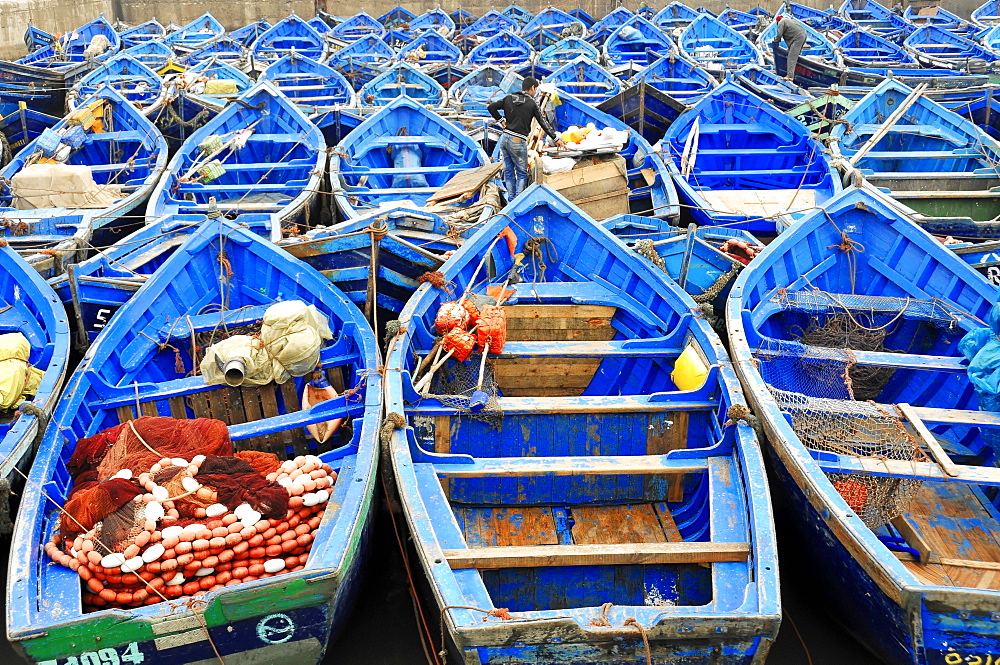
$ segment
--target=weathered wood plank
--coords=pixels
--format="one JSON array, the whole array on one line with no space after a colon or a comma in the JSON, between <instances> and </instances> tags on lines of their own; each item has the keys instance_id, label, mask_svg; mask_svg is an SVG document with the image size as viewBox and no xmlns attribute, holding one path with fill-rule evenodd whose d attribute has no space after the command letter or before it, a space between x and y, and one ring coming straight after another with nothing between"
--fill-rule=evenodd
<instances>
[{"instance_id":1,"label":"weathered wood plank","mask_svg":"<svg viewBox=\"0 0 1000 665\"><path fill-rule=\"evenodd\" d=\"M119 423L124 423L130 420L135 419L135 412L131 406L123 406L116 409L119 419Z\"/></svg>"},{"instance_id":2,"label":"weathered wood plank","mask_svg":"<svg viewBox=\"0 0 1000 665\"><path fill-rule=\"evenodd\" d=\"M653 508L648 504L632 504L625 505L581 506L573 507L572 512L574 523L571 529L574 543L578 545L641 543L661 543L667 541Z\"/></svg>"},{"instance_id":3,"label":"weathered wood plank","mask_svg":"<svg viewBox=\"0 0 1000 665\"><path fill-rule=\"evenodd\" d=\"M546 476L628 475L633 474L680 474L707 470L706 458L671 460L661 456L567 456L563 457L522 457L478 458L472 463L452 463L435 465L435 473L442 477L467 477L471 478L500 477Z\"/></svg>"},{"instance_id":4,"label":"weathered wood plank","mask_svg":"<svg viewBox=\"0 0 1000 665\"><path fill-rule=\"evenodd\" d=\"M685 542L681 543L667 543L580 545L565 546L559 545L520 547L473 548L442 551L452 569L484 569L592 565L622 565L688 563L741 562L748 560L750 549L749 543L722 543Z\"/></svg>"},{"instance_id":5,"label":"weathered wood plank","mask_svg":"<svg viewBox=\"0 0 1000 665\"><path fill-rule=\"evenodd\" d=\"M188 417L186 405L185 405L183 396L170 397L168 401L170 408L171 417L178 419L187 419Z\"/></svg>"},{"instance_id":6,"label":"weathered wood plank","mask_svg":"<svg viewBox=\"0 0 1000 665\"><path fill-rule=\"evenodd\" d=\"M678 412L667 414L654 414L650 415L646 447L646 455L664 455L673 450L687 447L689 417L687 412ZM683 476L673 476L668 479L667 496L667 501L674 502L684 501L684 481ZM652 492L656 479L646 479L647 492Z\"/></svg>"},{"instance_id":7,"label":"weathered wood plank","mask_svg":"<svg viewBox=\"0 0 1000 665\"><path fill-rule=\"evenodd\" d=\"M668 542L682 542L683 538L680 533L672 514L666 503L659 502L654 504L655 510L665 536Z\"/></svg>"},{"instance_id":8,"label":"weathered wood plank","mask_svg":"<svg viewBox=\"0 0 1000 665\"><path fill-rule=\"evenodd\" d=\"M496 547L554 545L559 543L551 507L512 506L487 508L469 507L464 509L463 514L465 524L464 533L467 543L474 547Z\"/></svg>"}]
</instances>

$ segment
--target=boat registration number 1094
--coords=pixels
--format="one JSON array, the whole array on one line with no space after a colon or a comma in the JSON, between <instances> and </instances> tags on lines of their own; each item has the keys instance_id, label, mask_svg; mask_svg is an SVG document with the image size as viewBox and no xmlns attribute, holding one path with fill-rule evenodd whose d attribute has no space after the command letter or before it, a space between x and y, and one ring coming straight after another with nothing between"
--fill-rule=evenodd
<instances>
[{"instance_id":1,"label":"boat registration number 1094","mask_svg":"<svg viewBox=\"0 0 1000 665\"><path fill-rule=\"evenodd\" d=\"M145 657L139 648L138 642L133 642L125 646L116 648L105 648L98 650L85 652L64 658L40 661L37 665L138 665L144 662Z\"/></svg>"}]
</instances>

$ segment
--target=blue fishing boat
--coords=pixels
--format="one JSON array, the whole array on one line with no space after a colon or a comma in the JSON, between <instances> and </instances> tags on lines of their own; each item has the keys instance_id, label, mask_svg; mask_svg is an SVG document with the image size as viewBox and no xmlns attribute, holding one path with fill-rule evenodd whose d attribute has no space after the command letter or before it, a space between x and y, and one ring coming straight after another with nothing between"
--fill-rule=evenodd
<instances>
[{"instance_id":1,"label":"blue fishing boat","mask_svg":"<svg viewBox=\"0 0 1000 665\"><path fill-rule=\"evenodd\" d=\"M334 53L326 64L343 74L351 83L355 90L359 90L384 70L386 65L395 57L395 53L378 35L370 34L360 38Z\"/></svg>"},{"instance_id":2,"label":"blue fishing boat","mask_svg":"<svg viewBox=\"0 0 1000 665\"><path fill-rule=\"evenodd\" d=\"M821 33L806 23L802 23L807 33L806 43L801 50L800 63L804 57L836 64L842 64L838 57L833 44ZM773 43L777 35L777 21L771 21L757 39L757 46L764 52L771 52ZM778 73L784 76L784 69L776 62L775 66ZM783 43L774 50L783 49Z\"/></svg>"},{"instance_id":3,"label":"blue fishing boat","mask_svg":"<svg viewBox=\"0 0 1000 665\"><path fill-rule=\"evenodd\" d=\"M874 33L858 28L848 32L835 43L835 48L839 50L846 65L853 67L882 68L915 67L920 66L916 58L906 49L893 42Z\"/></svg>"},{"instance_id":4,"label":"blue fishing boat","mask_svg":"<svg viewBox=\"0 0 1000 665\"><path fill-rule=\"evenodd\" d=\"M457 64L463 59L464 55L460 49L450 41L435 30L425 30L416 37L407 45L399 50L398 57L410 63L422 65L428 65L442 63L448 63Z\"/></svg>"},{"instance_id":5,"label":"blue fishing boat","mask_svg":"<svg viewBox=\"0 0 1000 665\"><path fill-rule=\"evenodd\" d=\"M528 23L535 15L528 10L514 3L512 3L502 10L501 14L515 22L518 28L522 27Z\"/></svg>"},{"instance_id":6,"label":"blue fishing boat","mask_svg":"<svg viewBox=\"0 0 1000 665\"><path fill-rule=\"evenodd\" d=\"M324 35L329 32L332 27L320 14L318 14L307 21L307 23L310 26L320 34Z\"/></svg>"},{"instance_id":7,"label":"blue fishing boat","mask_svg":"<svg viewBox=\"0 0 1000 665\"><path fill-rule=\"evenodd\" d=\"M783 111L788 111L813 99L812 95L795 84L780 77L771 70L757 65L749 65L735 72L734 77L737 82L752 93L770 102Z\"/></svg>"},{"instance_id":8,"label":"blue fishing boat","mask_svg":"<svg viewBox=\"0 0 1000 665\"><path fill-rule=\"evenodd\" d=\"M386 28L380 23L365 12L361 11L331 29L329 33L330 36L343 41L351 42L367 36L374 36L380 38L386 33Z\"/></svg>"},{"instance_id":9,"label":"blue fishing boat","mask_svg":"<svg viewBox=\"0 0 1000 665\"><path fill-rule=\"evenodd\" d=\"M108 59L120 49L121 44L120 37L108 21L102 15L70 32L65 33L54 42L15 61L0 60L0 115L5 115L17 109L18 102L23 101L35 110L52 115L62 115L66 91L96 64Z\"/></svg>"},{"instance_id":10,"label":"blue fishing boat","mask_svg":"<svg viewBox=\"0 0 1000 665\"><path fill-rule=\"evenodd\" d=\"M952 106L948 106L949 109L974 123L979 128L995 139L1000 140L1000 96L995 96L992 87L984 91L983 95L965 103ZM0 121L1 126L4 121Z\"/></svg>"},{"instance_id":11,"label":"blue fishing boat","mask_svg":"<svg viewBox=\"0 0 1000 665\"><path fill-rule=\"evenodd\" d=\"M601 54L598 48L580 37L566 37L547 47L536 56L536 63L555 68L575 59L581 55L595 62L599 61Z\"/></svg>"},{"instance_id":12,"label":"blue fishing boat","mask_svg":"<svg viewBox=\"0 0 1000 665\"><path fill-rule=\"evenodd\" d=\"M668 34L671 34L676 29L685 27L699 16L700 12L687 6L681 2L674 0L661 9L651 20L659 29Z\"/></svg>"},{"instance_id":13,"label":"blue fishing boat","mask_svg":"<svg viewBox=\"0 0 1000 665\"><path fill-rule=\"evenodd\" d=\"M187 240L209 218L204 215L176 215L155 220L84 261L68 267L66 274L51 278L48 283L68 310L74 314L77 331L76 348L84 349L95 341L114 315L142 286ZM265 238L271 238L271 216L267 214L244 214L239 216L237 223Z\"/></svg>"},{"instance_id":14,"label":"blue fishing boat","mask_svg":"<svg viewBox=\"0 0 1000 665\"><path fill-rule=\"evenodd\" d=\"M439 62L437 63L431 63L422 67L422 70L441 85L445 90L450 91L451 87L474 70L476 66L465 62L458 64L450 62Z\"/></svg>"},{"instance_id":15,"label":"blue fishing boat","mask_svg":"<svg viewBox=\"0 0 1000 665\"><path fill-rule=\"evenodd\" d=\"M630 10L622 5L618 5L612 10L588 28L587 41L601 48L609 36L619 27L631 19L635 14Z\"/></svg>"},{"instance_id":16,"label":"blue fishing boat","mask_svg":"<svg viewBox=\"0 0 1000 665\"><path fill-rule=\"evenodd\" d=\"M540 51L557 42L565 36L573 36L586 37L587 30L583 23L565 11L550 6L540 12L521 27L520 34L536 51Z\"/></svg>"},{"instance_id":17,"label":"blue fishing boat","mask_svg":"<svg viewBox=\"0 0 1000 665\"><path fill-rule=\"evenodd\" d=\"M330 177L338 210L346 221L389 203L408 200L419 206L425 204L428 198L460 172L486 165L490 161L482 148L459 128L410 97L400 96L392 100L345 137L330 158Z\"/></svg>"},{"instance_id":18,"label":"blue fishing boat","mask_svg":"<svg viewBox=\"0 0 1000 665\"><path fill-rule=\"evenodd\" d=\"M532 46L519 36L511 32L501 32L485 39L469 51L467 55L467 62L474 65L485 64L494 64L503 66L520 65L532 60L534 53Z\"/></svg>"},{"instance_id":19,"label":"blue fishing boat","mask_svg":"<svg viewBox=\"0 0 1000 665\"><path fill-rule=\"evenodd\" d=\"M153 40L134 46L123 51L142 63L150 69L158 73L172 63L176 57L175 52L161 40Z\"/></svg>"},{"instance_id":20,"label":"blue fishing boat","mask_svg":"<svg viewBox=\"0 0 1000 665\"><path fill-rule=\"evenodd\" d=\"M521 77L515 72L506 70L494 65L482 65L453 85L449 91L449 105L462 113L485 117L489 117L487 105L521 89Z\"/></svg>"},{"instance_id":21,"label":"blue fishing boat","mask_svg":"<svg viewBox=\"0 0 1000 665\"><path fill-rule=\"evenodd\" d=\"M866 32L888 39L898 39L912 32L914 26L901 16L893 12L875 0L845 0L838 11L840 15Z\"/></svg>"},{"instance_id":22,"label":"blue fishing boat","mask_svg":"<svg viewBox=\"0 0 1000 665\"><path fill-rule=\"evenodd\" d=\"M473 23L477 17L464 9L460 8L450 14L450 16L455 23L457 29L464 29Z\"/></svg>"},{"instance_id":23,"label":"blue fishing boat","mask_svg":"<svg viewBox=\"0 0 1000 665\"><path fill-rule=\"evenodd\" d=\"M577 8L569 11L569 14L583 23L585 27L589 29L597 20L587 12L581 8Z\"/></svg>"},{"instance_id":24,"label":"blue fishing boat","mask_svg":"<svg viewBox=\"0 0 1000 665\"><path fill-rule=\"evenodd\" d=\"M86 104L100 88L107 86L112 87L147 116L155 111L155 106L161 104L162 80L158 74L128 53L120 53L110 59L98 65L78 82L73 87L67 95L67 107L69 111L74 111L81 106Z\"/></svg>"},{"instance_id":25,"label":"blue fishing boat","mask_svg":"<svg viewBox=\"0 0 1000 665\"><path fill-rule=\"evenodd\" d=\"M413 40L415 35L412 31L401 28L394 28L386 32L381 39L395 52L407 45Z\"/></svg>"},{"instance_id":26,"label":"blue fishing boat","mask_svg":"<svg viewBox=\"0 0 1000 665\"><path fill-rule=\"evenodd\" d=\"M544 80L548 83L552 83L561 91L571 94L588 103L596 105L621 92L621 81L602 67L585 56L580 56L575 59L561 66Z\"/></svg>"},{"instance_id":27,"label":"blue fishing boat","mask_svg":"<svg viewBox=\"0 0 1000 665\"><path fill-rule=\"evenodd\" d=\"M255 41L259 36L272 27L270 23L264 19L257 20L242 27L227 33L227 37L243 46L247 47Z\"/></svg>"},{"instance_id":28,"label":"blue fishing boat","mask_svg":"<svg viewBox=\"0 0 1000 665\"><path fill-rule=\"evenodd\" d=\"M417 17L414 13L399 4L398 6L381 15L377 20L385 29L390 31L401 27L405 24L409 24Z\"/></svg>"},{"instance_id":29,"label":"blue fishing boat","mask_svg":"<svg viewBox=\"0 0 1000 665\"><path fill-rule=\"evenodd\" d=\"M199 49L220 38L225 34L225 27L213 16L207 12L201 16L178 30L170 33L164 38L164 42L169 46L179 52L189 52Z\"/></svg>"},{"instance_id":30,"label":"blue fishing boat","mask_svg":"<svg viewBox=\"0 0 1000 665\"><path fill-rule=\"evenodd\" d=\"M972 11L971 19L980 25L989 26L1000 24L1000 0L988 0Z\"/></svg>"},{"instance_id":31,"label":"blue fishing boat","mask_svg":"<svg viewBox=\"0 0 1000 665\"><path fill-rule=\"evenodd\" d=\"M573 127L583 128L592 125L601 130L608 128L628 132L627 142L618 150L611 151L625 161L625 176L628 182L629 211L636 214L671 220L679 219L680 209L677 193L671 181L671 174L669 168L646 140L623 121L604 112L571 95L560 96L558 105L549 93L543 93L539 103L540 107L552 121L555 131L563 132Z\"/></svg>"},{"instance_id":32,"label":"blue fishing boat","mask_svg":"<svg viewBox=\"0 0 1000 665\"><path fill-rule=\"evenodd\" d=\"M127 49L142 44L153 41L162 40L166 35L165 29L156 19L152 19L123 31L119 34L122 44L122 48Z\"/></svg>"},{"instance_id":33,"label":"blue fishing boat","mask_svg":"<svg viewBox=\"0 0 1000 665\"><path fill-rule=\"evenodd\" d=\"M342 106L352 106L356 105L355 92L345 77L334 69L293 52L281 58L262 72L258 80L270 81L306 114L311 117Z\"/></svg>"},{"instance_id":34,"label":"blue fishing boat","mask_svg":"<svg viewBox=\"0 0 1000 665\"><path fill-rule=\"evenodd\" d=\"M167 145L158 129L133 105L112 88L104 87L98 91L86 105L69 114L22 149L0 173L0 213L6 220L2 236L45 277L61 274L65 265L85 255L94 230L111 225L143 204L162 175L167 161Z\"/></svg>"},{"instance_id":35,"label":"blue fishing boat","mask_svg":"<svg viewBox=\"0 0 1000 665\"><path fill-rule=\"evenodd\" d=\"M649 143L653 145L660 141L671 123L688 108L685 104L653 87L640 77L634 85L627 86L617 95L596 106L598 109L624 122Z\"/></svg>"},{"instance_id":36,"label":"blue fishing boat","mask_svg":"<svg viewBox=\"0 0 1000 665\"><path fill-rule=\"evenodd\" d=\"M250 48L254 68L260 72L290 52L320 62L327 57L328 43L323 36L304 20L293 14L278 22L271 28L260 35Z\"/></svg>"},{"instance_id":37,"label":"blue fishing boat","mask_svg":"<svg viewBox=\"0 0 1000 665\"><path fill-rule=\"evenodd\" d=\"M171 160L166 173L151 196L146 211L146 219L150 221L167 215L220 213L230 216L251 212L270 213L272 217L272 240L280 239L281 225L308 221L315 214L326 162L326 143L320 130L311 123L304 113L267 81L257 84L238 98L240 103L227 105L217 116L191 134Z\"/></svg>"},{"instance_id":38,"label":"blue fishing boat","mask_svg":"<svg viewBox=\"0 0 1000 665\"><path fill-rule=\"evenodd\" d=\"M489 223L441 269L454 293L423 284L401 313L402 326L387 355L387 409L399 415L388 445L403 510L445 626L443 649L457 659L504 660L515 665L539 661L613 664L714 658L721 663L750 662L764 655L781 621L775 546L762 460L752 429L736 416L745 406L721 343L704 319L692 316L690 298L564 198L543 186L533 186ZM435 317L448 300L477 302L483 353L431 365L429 384L417 374L435 359ZM705 369L695 379L684 372L688 359ZM502 317L507 328L502 341L490 319ZM539 242L561 250L557 255L536 252ZM515 263L514 253L533 257L531 265ZM561 366L557 377L551 370L555 357Z\"/></svg>"},{"instance_id":39,"label":"blue fishing boat","mask_svg":"<svg viewBox=\"0 0 1000 665\"><path fill-rule=\"evenodd\" d=\"M992 487L997 481L993 431L998 415L979 410L960 342L966 333L996 319L989 311L997 289L929 235L894 211L875 194L852 188L778 237L735 282L728 302L727 321L734 364L767 437L772 487L785 496L792 533L807 567L824 572L817 578L815 602L833 614L883 662L895 665L980 661L1000 648L987 608L998 602L992 574L997 523Z\"/></svg>"},{"instance_id":40,"label":"blue fishing boat","mask_svg":"<svg viewBox=\"0 0 1000 665\"><path fill-rule=\"evenodd\" d=\"M642 82L686 104L691 105L717 86L717 80L701 66L679 55L675 51L660 58L643 70L632 80L632 84L636 85Z\"/></svg>"},{"instance_id":41,"label":"blue fishing boat","mask_svg":"<svg viewBox=\"0 0 1000 665\"><path fill-rule=\"evenodd\" d=\"M960 69L972 74L979 74L992 69L995 63L1000 59L1000 55L972 41L935 24L928 24L919 27L904 40L903 45L913 51L921 65L930 68Z\"/></svg>"},{"instance_id":42,"label":"blue fishing boat","mask_svg":"<svg viewBox=\"0 0 1000 665\"><path fill-rule=\"evenodd\" d=\"M678 41L678 45L682 53L712 72L720 74L727 70L736 69L750 64L764 65L764 55L743 35L719 20L707 14L701 14L684 28Z\"/></svg>"},{"instance_id":43,"label":"blue fishing boat","mask_svg":"<svg viewBox=\"0 0 1000 665\"><path fill-rule=\"evenodd\" d=\"M876 87L842 118L847 125L838 125L831 133L831 149L834 155L845 157L848 167L858 169L865 179L918 212L937 217L966 216L976 219L991 219L1000 213L1000 194L992 190L1000 186L1000 176L994 166L1000 154L1000 145L970 121L930 100L896 80L887 79Z\"/></svg>"},{"instance_id":44,"label":"blue fishing boat","mask_svg":"<svg viewBox=\"0 0 1000 665\"><path fill-rule=\"evenodd\" d=\"M520 29L520 24L513 19L495 10L491 9L462 30L456 39L456 44L467 54L484 40L502 33L508 33L515 35Z\"/></svg>"},{"instance_id":45,"label":"blue fishing boat","mask_svg":"<svg viewBox=\"0 0 1000 665\"><path fill-rule=\"evenodd\" d=\"M175 75L164 82L164 99L163 112L158 114L157 123L174 151L195 131L220 113L226 105L247 91L253 84L246 74L233 66L210 57L182 74Z\"/></svg>"},{"instance_id":46,"label":"blue fishing boat","mask_svg":"<svg viewBox=\"0 0 1000 665\"><path fill-rule=\"evenodd\" d=\"M727 6L724 11L721 12L717 18L726 25L740 33L746 33L758 25L758 17L754 14L733 9Z\"/></svg>"},{"instance_id":47,"label":"blue fishing boat","mask_svg":"<svg viewBox=\"0 0 1000 665\"><path fill-rule=\"evenodd\" d=\"M834 30L842 33L856 27L836 14L836 10L832 5L826 9L819 9L795 2L786 2L775 12L775 16L784 15L790 15L806 25L817 30Z\"/></svg>"},{"instance_id":48,"label":"blue fishing boat","mask_svg":"<svg viewBox=\"0 0 1000 665\"><path fill-rule=\"evenodd\" d=\"M609 62L620 65L630 63L635 63L642 66L669 52L673 45L669 38L649 20L637 15L630 18L613 31L604 42L603 48L605 56Z\"/></svg>"},{"instance_id":49,"label":"blue fishing boat","mask_svg":"<svg viewBox=\"0 0 1000 665\"><path fill-rule=\"evenodd\" d=\"M903 16L906 20L919 27L930 26L936 26L958 35L973 36L978 30L978 26L974 26L957 15L937 5L919 10L908 4Z\"/></svg>"},{"instance_id":50,"label":"blue fishing boat","mask_svg":"<svg viewBox=\"0 0 1000 665\"><path fill-rule=\"evenodd\" d=\"M734 82L727 80L674 121L664 137L664 158L671 162L679 195L689 207L693 219L703 225L724 225L748 230L756 234L774 234L778 217L795 216L822 206L841 189L841 179L821 145L802 124Z\"/></svg>"},{"instance_id":51,"label":"blue fishing boat","mask_svg":"<svg viewBox=\"0 0 1000 665\"><path fill-rule=\"evenodd\" d=\"M410 21L410 28L414 33L419 34L425 31L432 31L436 32L443 37L451 37L454 33L456 29L456 24L447 13L438 7L430 10Z\"/></svg>"},{"instance_id":52,"label":"blue fishing boat","mask_svg":"<svg viewBox=\"0 0 1000 665\"><path fill-rule=\"evenodd\" d=\"M29 143L39 136L44 130L53 127L61 119L31 109L24 105L6 116L0 118L0 132L5 136L11 157L15 155Z\"/></svg>"},{"instance_id":53,"label":"blue fishing boat","mask_svg":"<svg viewBox=\"0 0 1000 665\"><path fill-rule=\"evenodd\" d=\"M240 41L233 39L228 36L224 36L206 45L193 51L177 60L177 64L190 69L210 60L215 62L227 64L243 71L251 71L251 55L249 47L243 45Z\"/></svg>"},{"instance_id":54,"label":"blue fishing boat","mask_svg":"<svg viewBox=\"0 0 1000 665\"><path fill-rule=\"evenodd\" d=\"M389 102L400 97L408 97L421 104L431 107L443 107L447 100L447 91L435 80L417 68L406 62L398 62L362 87L358 93L358 101L361 106L384 106Z\"/></svg>"},{"instance_id":55,"label":"blue fishing boat","mask_svg":"<svg viewBox=\"0 0 1000 665\"><path fill-rule=\"evenodd\" d=\"M47 46L55 40L55 36L35 26L32 19L29 19L27 28L24 34L23 39L26 49L30 53Z\"/></svg>"},{"instance_id":56,"label":"blue fishing boat","mask_svg":"<svg viewBox=\"0 0 1000 665\"><path fill-rule=\"evenodd\" d=\"M40 490L23 500L15 535L21 551L12 568L18 571L18 582L7 590L20 618L7 626L21 654L33 664L73 657L89 648L110 650L126 660L156 660L168 653L172 663L195 663L213 657L235 660L269 658L277 639L282 653L296 653L296 660L314 664L322 659L328 641L344 624L357 591L370 536L381 410L376 338L355 307L322 276L229 220L211 220L189 238L128 304L121 308L70 380L32 469L29 485ZM294 567L287 558L274 575L251 575L237 567L240 562L252 565L246 550L229 560L237 563L225 577L225 566L212 560L216 585L206 584L197 604L188 602L195 589L175 584L142 586L138 601L132 591L123 592L109 606L70 566L70 545L77 531L64 523L62 533L72 535L63 548L50 540L59 531L60 506L68 510L81 500L72 490L74 476L90 466L77 455L87 438L122 431L123 446L137 439L168 447L197 464L200 448L216 449L215 468L251 469L236 476L222 470L210 486L208 474L199 479L207 487L235 481L242 490L236 495L288 524L296 512L309 524L310 542ZM278 383L210 386L203 375L184 376L204 355L192 357L191 337L232 342L241 327L273 332L272 322L292 310L326 323L313 330L318 347L316 373ZM326 470L325 490L314 490L302 509L285 507L296 490L275 492L279 486L242 459L252 459L272 470L287 458L284 468L314 468ZM145 512L160 540L138 547L148 562L139 559L136 578L169 557L162 544L172 513ZM136 473L161 470L149 458L131 456L108 464L131 464ZM120 542L105 520L101 554ZM342 426L320 444L312 432L330 431L332 419ZM240 267L232 273L219 272L220 261ZM241 607L237 617L221 612L221 607ZM100 585L110 589L124 587L113 578ZM229 512L240 502L220 497ZM73 637L79 629L100 640Z\"/></svg>"}]
</instances>

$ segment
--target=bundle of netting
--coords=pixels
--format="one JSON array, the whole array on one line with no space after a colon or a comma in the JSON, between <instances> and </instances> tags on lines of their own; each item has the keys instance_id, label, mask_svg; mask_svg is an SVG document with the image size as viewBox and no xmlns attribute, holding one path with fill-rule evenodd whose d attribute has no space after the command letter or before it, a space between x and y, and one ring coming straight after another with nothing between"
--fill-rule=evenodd
<instances>
[{"instance_id":1,"label":"bundle of netting","mask_svg":"<svg viewBox=\"0 0 1000 665\"><path fill-rule=\"evenodd\" d=\"M283 462L271 453L252 451L234 452L225 423L211 419L178 420L159 417L140 417L80 440L67 466L75 480L61 514L59 529L44 549L52 560L77 572L84 584L83 603L86 612L108 607L135 607L210 591L303 568L338 474L316 456L303 456Z\"/></svg>"}]
</instances>

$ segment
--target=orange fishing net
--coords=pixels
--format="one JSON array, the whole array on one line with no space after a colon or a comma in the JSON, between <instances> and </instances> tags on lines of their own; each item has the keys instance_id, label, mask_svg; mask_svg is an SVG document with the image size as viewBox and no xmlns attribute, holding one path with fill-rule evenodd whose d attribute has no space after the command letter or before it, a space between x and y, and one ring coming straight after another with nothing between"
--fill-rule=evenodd
<instances>
[{"instance_id":1,"label":"orange fishing net","mask_svg":"<svg viewBox=\"0 0 1000 665\"><path fill-rule=\"evenodd\" d=\"M506 318L506 312L503 307L494 305L485 305L481 311L477 331L477 342L480 349L484 349L489 342L489 352L494 353L500 353L505 345L507 335Z\"/></svg>"},{"instance_id":2,"label":"orange fishing net","mask_svg":"<svg viewBox=\"0 0 1000 665\"><path fill-rule=\"evenodd\" d=\"M435 319L435 326L438 333L444 334L456 328L464 330L468 325L469 317L469 313L461 303L454 301L444 302L440 307Z\"/></svg>"},{"instance_id":3,"label":"orange fishing net","mask_svg":"<svg viewBox=\"0 0 1000 665\"><path fill-rule=\"evenodd\" d=\"M444 351L454 351L453 357L460 362L466 361L475 346L476 338L474 334L458 328L454 328L444 336L442 344Z\"/></svg>"}]
</instances>

